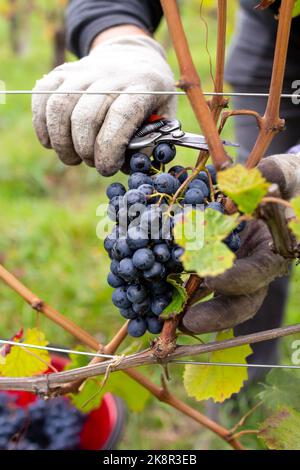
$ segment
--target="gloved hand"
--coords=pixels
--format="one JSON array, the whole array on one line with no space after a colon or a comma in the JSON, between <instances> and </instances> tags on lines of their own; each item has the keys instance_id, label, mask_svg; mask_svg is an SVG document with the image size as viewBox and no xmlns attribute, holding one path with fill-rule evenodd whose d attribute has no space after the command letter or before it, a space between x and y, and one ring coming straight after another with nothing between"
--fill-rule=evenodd
<instances>
[{"instance_id":1,"label":"gloved hand","mask_svg":"<svg viewBox=\"0 0 300 470\"><path fill-rule=\"evenodd\" d=\"M43 146L54 149L62 161L68 165L76 165L83 161L90 166L95 166L102 175L111 176L123 166L125 150L130 139L146 118L154 112L169 118L176 117L176 97L168 95L67 95L32 95L33 122L38 138ZM155 91L174 90L174 79L161 46L149 37L141 35L129 35L110 39L95 47L88 56L76 62L61 65L36 83L35 91L87 90L92 91L102 90L139 91Z\"/></svg>"},{"instance_id":2,"label":"gloved hand","mask_svg":"<svg viewBox=\"0 0 300 470\"><path fill-rule=\"evenodd\" d=\"M269 284L276 278L287 274L290 261L272 251L272 240L269 230L263 221L253 220L247 226L241 234L241 247L237 253L237 259L233 267L220 276L205 279L202 289L214 290L215 295L211 300L199 303L189 309L183 319L182 329L196 334L218 331L233 327L253 317L260 307L267 293ZM260 163L258 168L269 182L278 184L282 195L285 199L289 199L300 192L300 155L277 155L266 158Z\"/></svg>"}]
</instances>

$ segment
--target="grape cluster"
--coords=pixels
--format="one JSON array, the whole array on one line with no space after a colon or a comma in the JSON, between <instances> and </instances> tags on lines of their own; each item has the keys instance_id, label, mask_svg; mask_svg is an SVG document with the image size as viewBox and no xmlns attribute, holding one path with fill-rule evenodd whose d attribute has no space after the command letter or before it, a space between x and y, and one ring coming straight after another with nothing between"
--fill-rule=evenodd
<instances>
[{"instance_id":1,"label":"grape cluster","mask_svg":"<svg viewBox=\"0 0 300 470\"><path fill-rule=\"evenodd\" d=\"M20 407L15 404L15 397L5 393L0 393L0 450L72 450L79 449L80 443L80 436L86 416L74 407L65 399L60 397L49 401L37 400L25 409Z\"/></svg>"},{"instance_id":2,"label":"grape cluster","mask_svg":"<svg viewBox=\"0 0 300 470\"><path fill-rule=\"evenodd\" d=\"M128 333L134 337L141 337L147 330L153 334L157 334L161 331L163 324L160 316L171 301L173 296L172 287L167 281L168 275L183 272L183 267L180 260L184 250L175 243L172 231L176 214L173 209L168 212L170 202L180 187L188 177L188 170L179 165L171 167L167 172L164 167L175 158L176 152L175 146L163 142L155 147L152 157L140 152L132 154L130 158L130 175L128 179L128 191L121 182L112 183L107 189L106 193L109 200L108 215L116 224L103 243L111 261L108 284L115 289L112 296L113 304L119 309L122 316L129 320ZM183 195L179 194L176 198L176 209L182 213L184 206L211 208L224 213L224 208L220 202L211 202L211 189L217 183L215 167L207 164L206 171L201 171L186 187ZM241 226L224 241L234 252L239 248L240 242L238 232Z\"/></svg>"}]
</instances>

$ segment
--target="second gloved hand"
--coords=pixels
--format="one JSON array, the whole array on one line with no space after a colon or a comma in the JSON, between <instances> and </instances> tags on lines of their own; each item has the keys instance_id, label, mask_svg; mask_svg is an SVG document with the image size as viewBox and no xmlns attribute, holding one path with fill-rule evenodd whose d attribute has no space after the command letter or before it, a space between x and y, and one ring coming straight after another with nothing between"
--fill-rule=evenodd
<instances>
[{"instance_id":1,"label":"second gloved hand","mask_svg":"<svg viewBox=\"0 0 300 470\"><path fill-rule=\"evenodd\" d=\"M262 220L254 220L247 223L247 226L241 234L242 245L237 254L237 258L233 267L220 276L207 278L199 292L204 288L214 291L214 296L211 300L202 302L190 308L183 319L182 329L198 334L223 330L233 327L253 317L257 312L262 304L267 293L269 284L275 279L288 273L288 269L291 261L274 252L272 238L268 228ZM279 187L283 198L289 199L300 193L300 155L285 154L287 155L275 155L263 159L258 167L267 180L272 183L276 183ZM274 312L270 311L270 316Z\"/></svg>"},{"instance_id":2,"label":"second gloved hand","mask_svg":"<svg viewBox=\"0 0 300 470\"><path fill-rule=\"evenodd\" d=\"M123 166L125 150L132 136L148 116L154 112L171 118L176 115L176 97L168 95L115 95L35 94L32 100L33 122L38 137L43 146L54 149L62 161L68 165L77 165L83 161L90 166L95 166L102 175L109 176L117 172ZM126 36L110 39L95 47L88 56L76 62L61 65L36 83L35 91L64 91L73 90L82 91L113 90L134 92L143 91L165 91L174 89L174 79L161 47L158 43L149 37L139 36Z\"/></svg>"}]
</instances>

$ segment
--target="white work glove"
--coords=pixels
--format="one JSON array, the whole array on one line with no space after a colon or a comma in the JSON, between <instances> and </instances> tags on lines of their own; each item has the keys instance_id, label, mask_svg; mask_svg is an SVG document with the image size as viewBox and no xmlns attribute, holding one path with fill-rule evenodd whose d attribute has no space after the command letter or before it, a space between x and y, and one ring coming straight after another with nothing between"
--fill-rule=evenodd
<instances>
[{"instance_id":1,"label":"white work glove","mask_svg":"<svg viewBox=\"0 0 300 470\"><path fill-rule=\"evenodd\" d=\"M95 166L102 175L109 176L117 172L123 165L126 146L137 129L153 112L171 118L176 117L176 96L164 95L87 95L61 94L43 95L33 94L32 105L34 127L41 144L47 148L53 148L64 163L68 165L76 165L83 161L90 166ZM95 47L88 56L78 61L61 65L37 82L34 91L90 90L155 91L174 90L174 79L170 68L166 61L163 49L158 43L149 37L141 35L134 36L130 35L111 39Z\"/></svg>"}]
</instances>

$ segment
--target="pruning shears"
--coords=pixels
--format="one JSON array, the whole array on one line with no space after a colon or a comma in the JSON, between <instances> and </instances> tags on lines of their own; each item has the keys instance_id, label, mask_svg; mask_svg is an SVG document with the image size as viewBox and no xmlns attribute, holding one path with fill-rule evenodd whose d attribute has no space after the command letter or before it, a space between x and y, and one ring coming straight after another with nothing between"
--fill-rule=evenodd
<instances>
[{"instance_id":1,"label":"pruning shears","mask_svg":"<svg viewBox=\"0 0 300 470\"><path fill-rule=\"evenodd\" d=\"M154 147L160 143L168 143L188 148L203 150L207 150L208 146L205 137L199 134L187 133L182 130L180 121L175 119L171 120L167 120L159 116L152 115L146 124L143 125L136 133L130 142L128 148L132 150L138 150L149 147ZM235 147L239 147L239 145L235 143L226 140L222 140L223 146Z\"/></svg>"}]
</instances>

